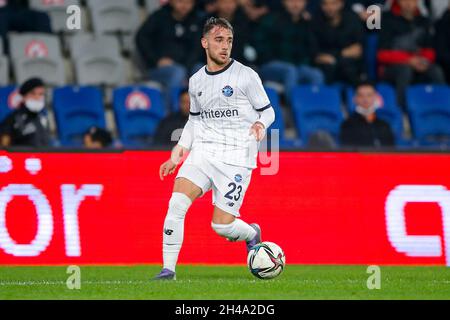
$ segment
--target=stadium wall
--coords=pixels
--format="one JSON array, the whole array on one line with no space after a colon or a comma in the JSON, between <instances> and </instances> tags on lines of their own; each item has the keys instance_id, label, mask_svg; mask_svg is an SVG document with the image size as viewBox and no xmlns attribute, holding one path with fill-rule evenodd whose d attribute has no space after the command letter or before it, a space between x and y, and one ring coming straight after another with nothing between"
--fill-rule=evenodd
<instances>
[{"instance_id":1,"label":"stadium wall","mask_svg":"<svg viewBox=\"0 0 450 320\"><path fill-rule=\"evenodd\" d=\"M358 153L280 152L259 159L263 162L255 171L241 211L243 219L249 222L257 221L262 227L264 240L276 242L285 250L288 264L450 265L450 154L430 153ZM162 226L173 183L173 177L161 182L158 175L158 167L170 154L165 151L130 151L111 153L51 152L36 153L0 151L0 265L129 264L152 264L161 262ZM244 264L246 257L244 244L230 243L217 236L210 227L212 209L210 192L193 204L187 216L184 246L179 259L181 263L206 264Z\"/></svg>"}]
</instances>

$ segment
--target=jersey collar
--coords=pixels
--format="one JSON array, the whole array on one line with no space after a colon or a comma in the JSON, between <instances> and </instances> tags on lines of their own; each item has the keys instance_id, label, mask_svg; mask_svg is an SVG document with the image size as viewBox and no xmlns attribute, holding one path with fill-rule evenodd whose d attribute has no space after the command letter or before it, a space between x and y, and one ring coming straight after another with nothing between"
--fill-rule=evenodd
<instances>
[{"instance_id":1,"label":"jersey collar","mask_svg":"<svg viewBox=\"0 0 450 320\"><path fill-rule=\"evenodd\" d=\"M224 72L231 67L231 66L234 62L234 59L231 59L227 66L226 65L223 69L213 72L211 72L207 70L207 66L205 66L205 72L209 75L217 75Z\"/></svg>"}]
</instances>

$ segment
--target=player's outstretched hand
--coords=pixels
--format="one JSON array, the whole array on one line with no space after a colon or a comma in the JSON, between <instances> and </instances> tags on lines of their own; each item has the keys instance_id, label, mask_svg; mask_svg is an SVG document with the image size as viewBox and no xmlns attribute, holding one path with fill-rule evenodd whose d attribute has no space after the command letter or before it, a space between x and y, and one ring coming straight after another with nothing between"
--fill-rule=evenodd
<instances>
[{"instance_id":1,"label":"player's outstretched hand","mask_svg":"<svg viewBox=\"0 0 450 320\"><path fill-rule=\"evenodd\" d=\"M250 135L254 135L256 139L256 141L260 142L264 138L265 134L265 128L263 124L259 122L255 122L250 129Z\"/></svg>"},{"instance_id":2,"label":"player's outstretched hand","mask_svg":"<svg viewBox=\"0 0 450 320\"><path fill-rule=\"evenodd\" d=\"M174 173L179 163L180 163L184 160L188 153L188 149L186 149L183 147L177 144L172 150L170 159L163 163L160 167L159 173L161 181L165 179L163 178Z\"/></svg>"},{"instance_id":3,"label":"player's outstretched hand","mask_svg":"<svg viewBox=\"0 0 450 320\"><path fill-rule=\"evenodd\" d=\"M174 173L177 166L171 159L169 159L160 166L159 175L160 175L160 179L163 181L166 176Z\"/></svg>"}]
</instances>

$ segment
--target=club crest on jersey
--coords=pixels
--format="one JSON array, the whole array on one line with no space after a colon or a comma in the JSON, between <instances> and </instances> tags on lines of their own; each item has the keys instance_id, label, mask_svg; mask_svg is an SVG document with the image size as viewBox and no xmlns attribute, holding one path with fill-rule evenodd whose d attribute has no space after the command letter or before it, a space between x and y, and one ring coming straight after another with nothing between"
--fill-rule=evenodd
<instances>
[{"instance_id":1,"label":"club crest on jersey","mask_svg":"<svg viewBox=\"0 0 450 320\"><path fill-rule=\"evenodd\" d=\"M242 182L242 176L240 174L236 174L234 178L235 182L239 183Z\"/></svg>"},{"instance_id":2,"label":"club crest on jersey","mask_svg":"<svg viewBox=\"0 0 450 320\"><path fill-rule=\"evenodd\" d=\"M222 89L222 93L227 97L231 97L233 95L234 91L232 87L228 85L226 86Z\"/></svg>"}]
</instances>

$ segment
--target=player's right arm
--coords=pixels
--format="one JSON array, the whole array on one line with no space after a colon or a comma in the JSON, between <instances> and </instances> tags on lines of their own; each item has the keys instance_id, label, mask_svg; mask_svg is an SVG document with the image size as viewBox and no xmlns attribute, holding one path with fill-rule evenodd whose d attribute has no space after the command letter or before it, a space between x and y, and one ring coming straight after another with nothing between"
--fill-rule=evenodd
<instances>
[{"instance_id":1,"label":"player's right arm","mask_svg":"<svg viewBox=\"0 0 450 320\"><path fill-rule=\"evenodd\" d=\"M189 84L190 108L190 113L189 118L184 128L181 136L177 144L173 149L171 153L171 157L165 162L161 165L159 173L160 173L160 179L163 180L165 176L169 175L174 173L179 163L184 159L186 155L192 147L193 143L195 139L195 129L198 123L200 114L200 109L197 104L192 89L191 80Z\"/></svg>"}]
</instances>

